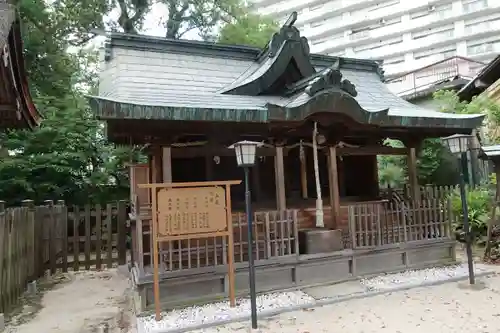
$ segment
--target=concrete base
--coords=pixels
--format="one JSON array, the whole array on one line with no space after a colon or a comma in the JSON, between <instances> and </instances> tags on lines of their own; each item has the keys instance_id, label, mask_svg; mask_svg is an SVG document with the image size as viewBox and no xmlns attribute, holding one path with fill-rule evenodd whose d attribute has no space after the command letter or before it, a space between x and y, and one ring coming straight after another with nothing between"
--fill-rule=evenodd
<instances>
[{"instance_id":1,"label":"concrete base","mask_svg":"<svg viewBox=\"0 0 500 333\"><path fill-rule=\"evenodd\" d=\"M347 281L360 277L387 272L394 272L411 269L454 263L455 253L455 241L422 241L361 250L347 250L335 252L303 255L293 255L265 260L256 261L256 288L259 293L309 287ZM227 267L221 265L216 267L209 267L202 269L170 272L160 275L160 301L164 309L205 303L225 299L228 294ZM152 275L141 275L139 269L133 268L132 273L136 291L135 296L136 311L141 312L154 308ZM236 264L235 284L236 293L239 297L248 295L248 278L247 263Z\"/></svg>"},{"instance_id":2,"label":"concrete base","mask_svg":"<svg viewBox=\"0 0 500 333\"><path fill-rule=\"evenodd\" d=\"M476 278L475 284L472 284L472 286L467 278L467 281L464 281L458 284L458 287L461 289L469 290L474 291L478 291L486 289L487 287L486 283L482 282L484 281L478 281Z\"/></svg>"}]
</instances>

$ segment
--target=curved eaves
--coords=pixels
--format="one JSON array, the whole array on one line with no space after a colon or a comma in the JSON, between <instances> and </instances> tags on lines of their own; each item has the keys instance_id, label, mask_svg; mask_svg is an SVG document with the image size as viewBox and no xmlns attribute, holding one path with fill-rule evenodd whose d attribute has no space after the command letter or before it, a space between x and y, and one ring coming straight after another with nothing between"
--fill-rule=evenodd
<instances>
[{"instance_id":1,"label":"curved eaves","mask_svg":"<svg viewBox=\"0 0 500 333\"><path fill-rule=\"evenodd\" d=\"M337 88L333 88L319 93L311 97L304 93L300 95L292 102L282 106L274 104L268 104L269 116L270 121L302 121L315 114L324 113L341 114L349 117L355 121L362 124L381 125L385 123L389 117L387 109L374 112L368 111L362 108L355 98L343 91ZM304 98L306 96L309 98Z\"/></svg>"},{"instance_id":2,"label":"curved eaves","mask_svg":"<svg viewBox=\"0 0 500 333\"><path fill-rule=\"evenodd\" d=\"M433 112L431 116L410 116L394 114L389 108L375 111L369 111L363 108L354 97L338 88L331 88L310 97L303 93L286 105L268 104L269 116L269 121L302 121L315 114L322 113L342 114L349 117L360 124L373 125L384 127L391 127L440 128L473 129L481 126L484 119L484 115L458 115Z\"/></svg>"},{"instance_id":3,"label":"curved eaves","mask_svg":"<svg viewBox=\"0 0 500 333\"><path fill-rule=\"evenodd\" d=\"M9 57L11 62L13 78L15 88L21 102L20 109L23 119L29 128L37 127L40 124L42 117L34 104L30 91L25 68L21 32L20 27L20 23L18 20L12 25L12 29L9 38Z\"/></svg>"}]
</instances>

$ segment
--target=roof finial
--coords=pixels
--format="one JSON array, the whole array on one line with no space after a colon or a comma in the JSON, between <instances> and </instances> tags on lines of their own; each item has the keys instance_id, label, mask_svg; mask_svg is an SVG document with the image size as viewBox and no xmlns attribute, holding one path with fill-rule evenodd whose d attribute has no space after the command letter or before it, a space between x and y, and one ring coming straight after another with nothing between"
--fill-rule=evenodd
<instances>
[{"instance_id":1,"label":"roof finial","mask_svg":"<svg viewBox=\"0 0 500 333\"><path fill-rule=\"evenodd\" d=\"M307 39L305 37L301 37L298 29L294 25L297 19L297 12L293 11L278 32L273 35L268 45L266 56L273 57L276 55L283 44L288 41L297 42L301 43L305 54L308 56L309 54L309 47Z\"/></svg>"},{"instance_id":2,"label":"roof finial","mask_svg":"<svg viewBox=\"0 0 500 333\"><path fill-rule=\"evenodd\" d=\"M284 26L291 27L295 24L298 15L296 11L293 11L290 15L288 19L285 21Z\"/></svg>"}]
</instances>

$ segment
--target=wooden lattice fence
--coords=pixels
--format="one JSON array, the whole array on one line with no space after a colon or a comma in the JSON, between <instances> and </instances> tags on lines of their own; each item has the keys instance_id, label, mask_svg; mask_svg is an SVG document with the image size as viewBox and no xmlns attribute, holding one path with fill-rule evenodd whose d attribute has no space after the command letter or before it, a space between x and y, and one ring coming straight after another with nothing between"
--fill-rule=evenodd
<instances>
[{"instance_id":1,"label":"wooden lattice fence","mask_svg":"<svg viewBox=\"0 0 500 333\"><path fill-rule=\"evenodd\" d=\"M34 206L32 201L26 200L21 207L5 208L5 202L0 201L0 313L9 310L15 303L24 290L28 282L35 280L49 271L53 274L58 271L100 269L125 264L127 260L127 243L129 232L127 228L127 206L125 201L92 206L88 205L81 207L74 206L68 207L61 201L56 202L46 201L42 206Z\"/></svg>"}]
</instances>

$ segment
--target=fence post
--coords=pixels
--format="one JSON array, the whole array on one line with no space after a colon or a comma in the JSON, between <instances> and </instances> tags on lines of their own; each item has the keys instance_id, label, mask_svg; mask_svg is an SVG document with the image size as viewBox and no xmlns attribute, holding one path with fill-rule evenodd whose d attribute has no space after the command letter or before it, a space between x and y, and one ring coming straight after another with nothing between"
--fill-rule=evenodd
<instances>
[{"instance_id":1,"label":"fence post","mask_svg":"<svg viewBox=\"0 0 500 333\"><path fill-rule=\"evenodd\" d=\"M117 246L118 252L118 265L125 265L127 256L127 227L126 229L127 217L126 209L127 201L125 200L120 200L118 203L117 230L118 242Z\"/></svg>"},{"instance_id":2,"label":"fence post","mask_svg":"<svg viewBox=\"0 0 500 333\"><path fill-rule=\"evenodd\" d=\"M6 297L8 291L5 287L5 273L7 269L4 265L6 263L7 251L6 247L7 239L7 222L5 210L5 201L0 201L0 325L3 318L2 312L5 312L5 308L4 305L6 305L5 297ZM0 332L3 328L0 326Z\"/></svg>"},{"instance_id":3,"label":"fence post","mask_svg":"<svg viewBox=\"0 0 500 333\"><path fill-rule=\"evenodd\" d=\"M68 237L69 239L68 230L68 213L66 205L64 200L58 200L57 203L58 210L61 227L60 231L61 235L61 248L62 264L62 268L63 272L68 272Z\"/></svg>"},{"instance_id":4,"label":"fence post","mask_svg":"<svg viewBox=\"0 0 500 333\"><path fill-rule=\"evenodd\" d=\"M49 230L48 235L49 235L48 239L49 255L49 268L51 274L55 274L56 270L57 255L56 248L56 230L55 225L56 227L55 219L54 204L53 200L45 200L43 205L47 206L49 214L49 226L48 224Z\"/></svg>"},{"instance_id":5,"label":"fence post","mask_svg":"<svg viewBox=\"0 0 500 333\"><path fill-rule=\"evenodd\" d=\"M35 280L38 278L37 273L35 268L36 264L36 246L37 242L36 238L41 236L38 236L35 230L34 204L33 200L22 200L22 206L26 208L27 230L27 235L24 236L27 242L27 249L26 253L27 257L27 266L28 272L26 273L29 281Z\"/></svg>"}]
</instances>

